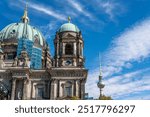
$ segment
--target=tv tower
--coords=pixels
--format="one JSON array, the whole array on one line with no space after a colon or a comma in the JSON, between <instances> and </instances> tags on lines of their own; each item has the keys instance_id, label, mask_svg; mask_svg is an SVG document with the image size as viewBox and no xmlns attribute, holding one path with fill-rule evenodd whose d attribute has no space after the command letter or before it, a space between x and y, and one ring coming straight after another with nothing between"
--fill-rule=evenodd
<instances>
[{"instance_id":1,"label":"tv tower","mask_svg":"<svg viewBox=\"0 0 150 117\"><path fill-rule=\"evenodd\" d=\"M105 86L102 81L103 76L102 73L102 67L101 63L100 54L99 55L99 60L100 64L99 69L100 74L99 75L99 80L97 84L98 87L100 91L100 97L99 98L103 96L102 92L104 87L105 87Z\"/></svg>"}]
</instances>

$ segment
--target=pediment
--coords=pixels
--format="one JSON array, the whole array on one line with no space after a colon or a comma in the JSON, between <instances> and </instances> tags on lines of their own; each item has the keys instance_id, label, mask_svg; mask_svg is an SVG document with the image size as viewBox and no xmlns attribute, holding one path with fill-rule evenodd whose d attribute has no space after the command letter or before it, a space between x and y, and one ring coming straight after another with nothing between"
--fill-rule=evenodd
<instances>
[{"instance_id":1,"label":"pediment","mask_svg":"<svg viewBox=\"0 0 150 117\"><path fill-rule=\"evenodd\" d=\"M76 34L67 33L63 35L62 38L75 38L76 36Z\"/></svg>"}]
</instances>

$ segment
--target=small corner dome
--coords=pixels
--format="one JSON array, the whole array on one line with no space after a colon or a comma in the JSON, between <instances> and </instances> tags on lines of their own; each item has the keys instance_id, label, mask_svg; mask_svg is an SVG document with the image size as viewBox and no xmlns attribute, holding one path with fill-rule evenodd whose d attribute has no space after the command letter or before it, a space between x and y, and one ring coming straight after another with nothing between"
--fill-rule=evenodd
<instances>
[{"instance_id":1,"label":"small corner dome","mask_svg":"<svg viewBox=\"0 0 150 117\"><path fill-rule=\"evenodd\" d=\"M37 39L38 37L39 43L41 46L44 46L45 41L44 37L40 31L34 27L30 25L27 23L19 22L21 23L14 23L10 24L0 31L0 40L4 40L14 38L18 40L19 39L24 37L24 33L26 37L26 38L34 42L36 38Z\"/></svg>"},{"instance_id":2,"label":"small corner dome","mask_svg":"<svg viewBox=\"0 0 150 117\"><path fill-rule=\"evenodd\" d=\"M80 32L79 28L75 25L69 22L70 23L66 23L61 26L58 31L59 32L65 32L67 31L78 32L76 33Z\"/></svg>"}]
</instances>

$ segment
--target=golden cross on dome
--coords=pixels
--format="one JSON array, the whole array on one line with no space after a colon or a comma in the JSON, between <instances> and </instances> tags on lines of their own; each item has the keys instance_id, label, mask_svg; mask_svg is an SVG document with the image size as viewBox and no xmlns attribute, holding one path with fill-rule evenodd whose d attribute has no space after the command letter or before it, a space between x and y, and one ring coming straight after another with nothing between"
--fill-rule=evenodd
<instances>
[{"instance_id":1,"label":"golden cross on dome","mask_svg":"<svg viewBox=\"0 0 150 117\"><path fill-rule=\"evenodd\" d=\"M24 23L28 23L29 22L28 13L28 4L27 0L26 1L26 3L24 4L26 4L24 12L24 15L22 17L22 22Z\"/></svg>"},{"instance_id":2,"label":"golden cross on dome","mask_svg":"<svg viewBox=\"0 0 150 117\"><path fill-rule=\"evenodd\" d=\"M71 17L69 15L68 17L68 21L70 24L71 20Z\"/></svg>"}]
</instances>

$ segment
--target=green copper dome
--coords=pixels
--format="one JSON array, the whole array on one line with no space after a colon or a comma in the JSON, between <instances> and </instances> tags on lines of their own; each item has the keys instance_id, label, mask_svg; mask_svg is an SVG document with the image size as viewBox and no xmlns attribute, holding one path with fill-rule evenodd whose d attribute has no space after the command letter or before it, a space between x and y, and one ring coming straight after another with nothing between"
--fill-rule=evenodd
<instances>
[{"instance_id":1,"label":"green copper dome","mask_svg":"<svg viewBox=\"0 0 150 117\"><path fill-rule=\"evenodd\" d=\"M7 26L3 29L2 30L0 33L0 40L10 39L12 38L19 39L23 38L28 39L34 42L36 38L37 39L38 39L40 45L43 46L44 44L44 40L43 36L39 30L34 27L30 26L28 23L24 23L23 22L19 23L13 23Z\"/></svg>"},{"instance_id":2,"label":"green copper dome","mask_svg":"<svg viewBox=\"0 0 150 117\"><path fill-rule=\"evenodd\" d=\"M75 25L69 22L70 23L66 23L61 26L59 30L59 32L71 31L75 32L79 32L80 31L78 27Z\"/></svg>"},{"instance_id":3,"label":"green copper dome","mask_svg":"<svg viewBox=\"0 0 150 117\"><path fill-rule=\"evenodd\" d=\"M3 40L1 41L8 39L28 39L32 41L33 42L35 42L42 46L44 46L45 41L43 36L41 32L37 29L34 27L30 25L29 26L29 21L27 9L27 4L24 12L24 15L22 16L21 21L20 23L14 23L10 24L0 31L0 40Z\"/></svg>"}]
</instances>

